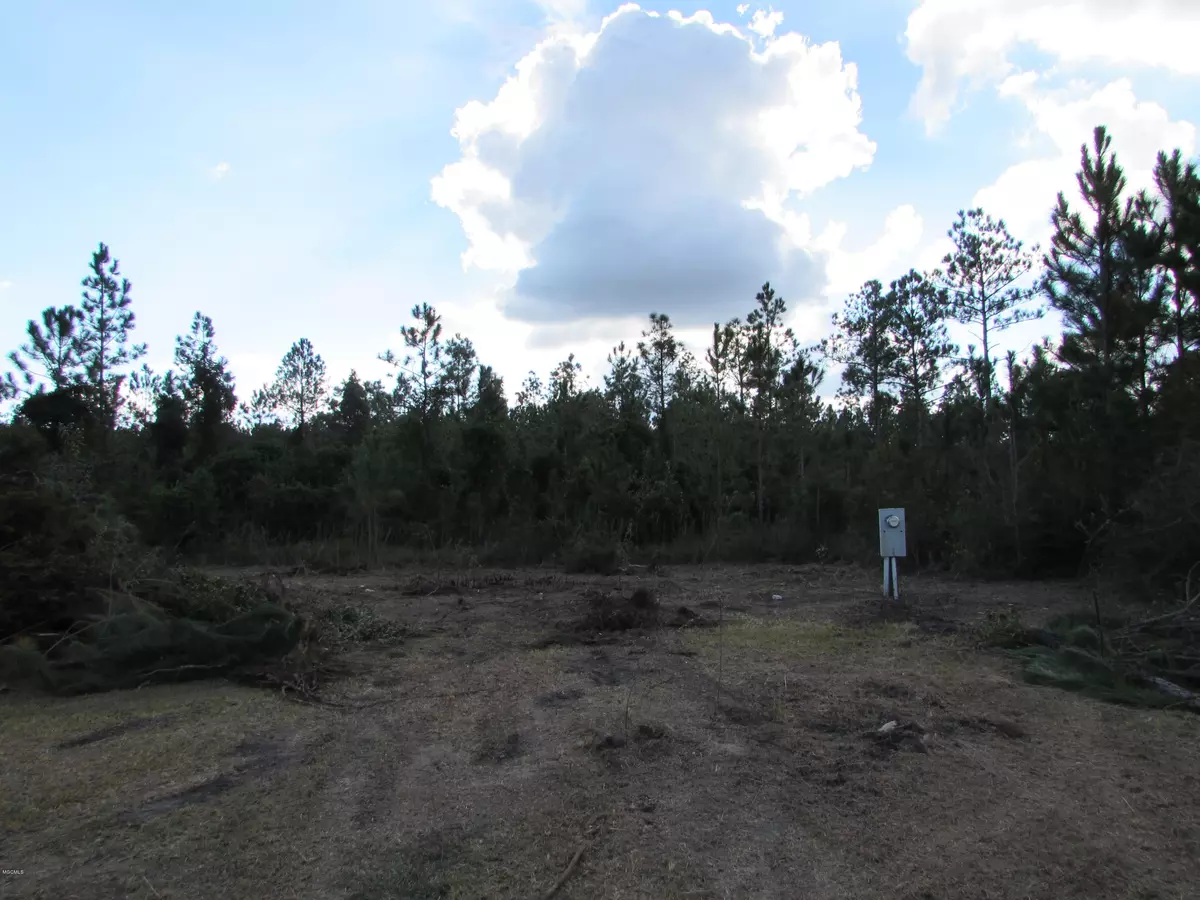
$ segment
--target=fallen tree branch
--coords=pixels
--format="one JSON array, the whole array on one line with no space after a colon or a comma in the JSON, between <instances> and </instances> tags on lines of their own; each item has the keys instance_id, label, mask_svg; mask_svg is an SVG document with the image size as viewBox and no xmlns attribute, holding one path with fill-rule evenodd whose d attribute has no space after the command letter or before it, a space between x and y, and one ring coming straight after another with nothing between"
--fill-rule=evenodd
<instances>
[{"instance_id":1,"label":"fallen tree branch","mask_svg":"<svg viewBox=\"0 0 1200 900\"><path fill-rule=\"evenodd\" d=\"M1200 599L1200 590L1192 592L1192 580L1197 568L1200 568L1200 561L1197 561L1190 567L1185 580L1185 592L1186 604L1179 609L1169 613L1138 622L1134 627L1139 629L1149 625L1180 617L1187 613Z\"/></svg>"},{"instance_id":2,"label":"fallen tree branch","mask_svg":"<svg viewBox=\"0 0 1200 900\"><path fill-rule=\"evenodd\" d=\"M215 664L189 664L173 667L157 669L139 676L144 679L137 687L139 689L153 683L154 676L167 673L176 673L193 670L208 670L229 669L229 663L219 663Z\"/></svg>"},{"instance_id":3,"label":"fallen tree branch","mask_svg":"<svg viewBox=\"0 0 1200 900\"><path fill-rule=\"evenodd\" d=\"M556 881L542 897L542 900L551 900L561 889L570 877L578 864L584 853L599 837L585 838L578 848L565 869ZM591 832L604 816L603 811L591 817L582 831L585 835Z\"/></svg>"},{"instance_id":4,"label":"fallen tree branch","mask_svg":"<svg viewBox=\"0 0 1200 900\"><path fill-rule=\"evenodd\" d=\"M592 841L584 841L578 848L566 868L554 884L543 896L543 900L551 900L559 891L570 877L585 851Z\"/></svg>"},{"instance_id":5,"label":"fallen tree branch","mask_svg":"<svg viewBox=\"0 0 1200 900\"><path fill-rule=\"evenodd\" d=\"M1147 678L1148 683L1160 692L1179 700L1181 704L1191 710L1200 712L1200 696L1172 682L1157 676L1151 676Z\"/></svg>"}]
</instances>

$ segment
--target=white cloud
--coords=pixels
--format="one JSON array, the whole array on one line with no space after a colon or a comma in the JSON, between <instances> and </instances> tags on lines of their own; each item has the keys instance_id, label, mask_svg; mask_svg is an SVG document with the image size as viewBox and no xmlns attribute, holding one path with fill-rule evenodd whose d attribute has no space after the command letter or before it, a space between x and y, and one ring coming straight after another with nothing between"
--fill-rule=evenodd
<instances>
[{"instance_id":1,"label":"white cloud","mask_svg":"<svg viewBox=\"0 0 1200 900\"><path fill-rule=\"evenodd\" d=\"M994 182L978 191L971 202L1006 220L1013 234L1027 241L1045 244L1050 232L1049 216L1059 191L1064 191L1074 207L1080 203L1074 177L1079 168L1081 144L1091 145L1094 126L1104 124L1112 138L1113 148L1133 190L1152 186L1152 171L1158 151L1178 148L1190 156L1196 148L1196 127L1190 122L1171 119L1168 111L1156 103L1138 100L1128 79L1119 79L1099 88L1079 82L1064 89L1046 89L1036 76L1025 74L1007 79L1000 87L1000 94L1018 100L1029 110L1033 126L1050 148L1050 152L1018 162L1003 172Z\"/></svg>"},{"instance_id":2,"label":"white cloud","mask_svg":"<svg viewBox=\"0 0 1200 900\"><path fill-rule=\"evenodd\" d=\"M1095 63L1124 67L1150 67L1190 76L1200 75L1200 56L1195 49L1200 39L1200 3L1192 0L958 0L922 0L909 17L906 32L908 58L922 68L922 77L912 102L913 111L924 119L931 132L950 117L963 84L973 89L1005 79L1013 70L1011 56L1021 46L1033 47L1066 66Z\"/></svg>"},{"instance_id":3,"label":"white cloud","mask_svg":"<svg viewBox=\"0 0 1200 900\"><path fill-rule=\"evenodd\" d=\"M757 286L769 278L792 302L819 297L824 286L823 260L812 240L807 218L793 207L808 194L871 163L876 146L861 132L856 67L843 61L837 43L814 45L794 32L766 38L758 51L748 36L706 14L657 16L628 3L590 34L555 32L517 64L516 71L490 102L472 101L459 110L453 131L463 155L432 180L432 199L458 216L468 240L463 265L496 271L512 284L501 300L506 317L537 324L640 317L653 310L667 312L683 327L746 312Z\"/></svg>"},{"instance_id":4,"label":"white cloud","mask_svg":"<svg viewBox=\"0 0 1200 900\"><path fill-rule=\"evenodd\" d=\"M0 291L6 291L10 289L13 285L12 281L6 280L0 280Z\"/></svg>"},{"instance_id":5,"label":"white cloud","mask_svg":"<svg viewBox=\"0 0 1200 900\"><path fill-rule=\"evenodd\" d=\"M739 16L744 16L749 8L749 4L741 4L736 7L736 11Z\"/></svg>"},{"instance_id":6,"label":"white cloud","mask_svg":"<svg viewBox=\"0 0 1200 900\"><path fill-rule=\"evenodd\" d=\"M841 297L856 290L869 280L877 279L885 283L905 272L912 264L913 251L918 247L923 231L923 220L912 205L903 205L890 212L884 222L883 232L875 242L860 250L844 250L841 245L847 230L844 223L831 222L816 240L816 246L823 251L827 259L828 282L825 293L830 297Z\"/></svg>"},{"instance_id":7,"label":"white cloud","mask_svg":"<svg viewBox=\"0 0 1200 900\"><path fill-rule=\"evenodd\" d=\"M749 25L749 29L764 38L772 37L778 27L782 24L784 16L782 12L777 12L772 7L769 11L757 10L752 17Z\"/></svg>"},{"instance_id":8,"label":"white cloud","mask_svg":"<svg viewBox=\"0 0 1200 900\"><path fill-rule=\"evenodd\" d=\"M210 178L217 182L227 176L231 168L228 162L222 161L209 170Z\"/></svg>"}]
</instances>

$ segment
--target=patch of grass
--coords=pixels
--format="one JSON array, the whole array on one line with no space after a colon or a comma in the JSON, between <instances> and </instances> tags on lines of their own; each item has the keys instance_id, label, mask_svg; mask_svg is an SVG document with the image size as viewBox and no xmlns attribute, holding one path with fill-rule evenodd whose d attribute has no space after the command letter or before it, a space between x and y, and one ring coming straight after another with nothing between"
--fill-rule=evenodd
<instances>
[{"instance_id":1,"label":"patch of grass","mask_svg":"<svg viewBox=\"0 0 1200 900\"><path fill-rule=\"evenodd\" d=\"M976 637L980 645L987 647L1016 647L1025 642L1026 628L1021 618L1020 611L1014 606L997 609L987 609L983 620L975 629Z\"/></svg>"},{"instance_id":2,"label":"patch of grass","mask_svg":"<svg viewBox=\"0 0 1200 900\"><path fill-rule=\"evenodd\" d=\"M449 897L450 887L443 874L437 866L423 859L403 856L394 860L388 869L373 874L363 886L350 895L350 900L439 900Z\"/></svg>"},{"instance_id":3,"label":"patch of grass","mask_svg":"<svg viewBox=\"0 0 1200 900\"><path fill-rule=\"evenodd\" d=\"M755 650L777 656L818 656L890 645L899 645L912 638L916 628L911 622L882 623L866 628L848 628L830 621L794 619L769 620L740 615L726 620L722 635L718 629L690 633L688 640L689 648L702 652L714 651L722 641L726 651Z\"/></svg>"},{"instance_id":4,"label":"patch of grass","mask_svg":"<svg viewBox=\"0 0 1200 900\"><path fill-rule=\"evenodd\" d=\"M89 822L99 824L168 785L185 785L199 773L219 772L225 759L250 734L291 725L312 714L309 709L260 691L225 685L198 683L51 701L17 698L5 702L5 765L0 768L0 818L8 835L34 835L50 841L60 829L75 829ZM73 748L61 745L106 732L112 735ZM123 727L156 718L154 725L142 728Z\"/></svg>"},{"instance_id":5,"label":"patch of grass","mask_svg":"<svg viewBox=\"0 0 1200 900\"><path fill-rule=\"evenodd\" d=\"M396 850L379 866L355 877L358 882L348 900L438 900L477 895L467 891L470 886L464 878L470 855L458 829L436 831L427 834L413 844Z\"/></svg>"},{"instance_id":6,"label":"patch of grass","mask_svg":"<svg viewBox=\"0 0 1200 900\"><path fill-rule=\"evenodd\" d=\"M371 607L363 606L344 605L327 609L322 613L319 621L322 633L344 642L398 642L404 639L407 632L403 625L379 617Z\"/></svg>"}]
</instances>

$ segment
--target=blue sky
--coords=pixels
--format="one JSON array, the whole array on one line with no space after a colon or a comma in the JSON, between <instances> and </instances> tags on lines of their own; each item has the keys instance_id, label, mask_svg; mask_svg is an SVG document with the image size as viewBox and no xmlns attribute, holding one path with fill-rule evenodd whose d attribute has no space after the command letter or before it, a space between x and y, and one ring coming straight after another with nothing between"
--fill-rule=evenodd
<instances>
[{"instance_id":1,"label":"blue sky","mask_svg":"<svg viewBox=\"0 0 1200 900\"><path fill-rule=\"evenodd\" d=\"M309 337L338 381L354 366L373 377L387 370L374 356L395 346L413 303L431 302L515 388L530 367L542 374L573 350L594 380L611 345L635 337L650 310L668 312L697 352L705 322L746 312L760 283L770 278L789 300L801 336L819 339L842 296L869 277L887 278L937 262L956 209L981 202L1029 241L1042 240L1055 190L1070 189L1079 147L1094 124L1107 123L1135 184L1144 183L1156 149L1179 147L1194 155L1200 108L1200 68L1191 49L1200 38L1200 11L1188 0L1147 0L1135 21L1109 0L1082 0L1068 9L1053 0L861 0L751 4L643 4L643 11L591 0L449 0L436 4L264 0L194 4L64 2L15 0L7 4L0 54L0 347L20 344L25 322L46 306L73 302L96 242L108 242L134 286L137 332L160 371L195 309L211 315L244 397L267 379L294 339ZM1018 350L1053 326L1044 321L1009 335ZM1135 47L1142 32L1157 36L1153 54ZM743 208L759 189L769 210Z\"/></svg>"}]
</instances>

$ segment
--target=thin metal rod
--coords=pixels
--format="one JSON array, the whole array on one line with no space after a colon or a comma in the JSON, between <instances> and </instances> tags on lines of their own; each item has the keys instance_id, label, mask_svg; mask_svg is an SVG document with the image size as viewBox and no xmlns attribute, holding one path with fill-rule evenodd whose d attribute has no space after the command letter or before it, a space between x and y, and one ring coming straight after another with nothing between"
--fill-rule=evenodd
<instances>
[{"instance_id":1,"label":"thin metal rod","mask_svg":"<svg viewBox=\"0 0 1200 900\"><path fill-rule=\"evenodd\" d=\"M899 601L900 597L897 561L896 557L890 558L892 582L893 596L896 601Z\"/></svg>"}]
</instances>

